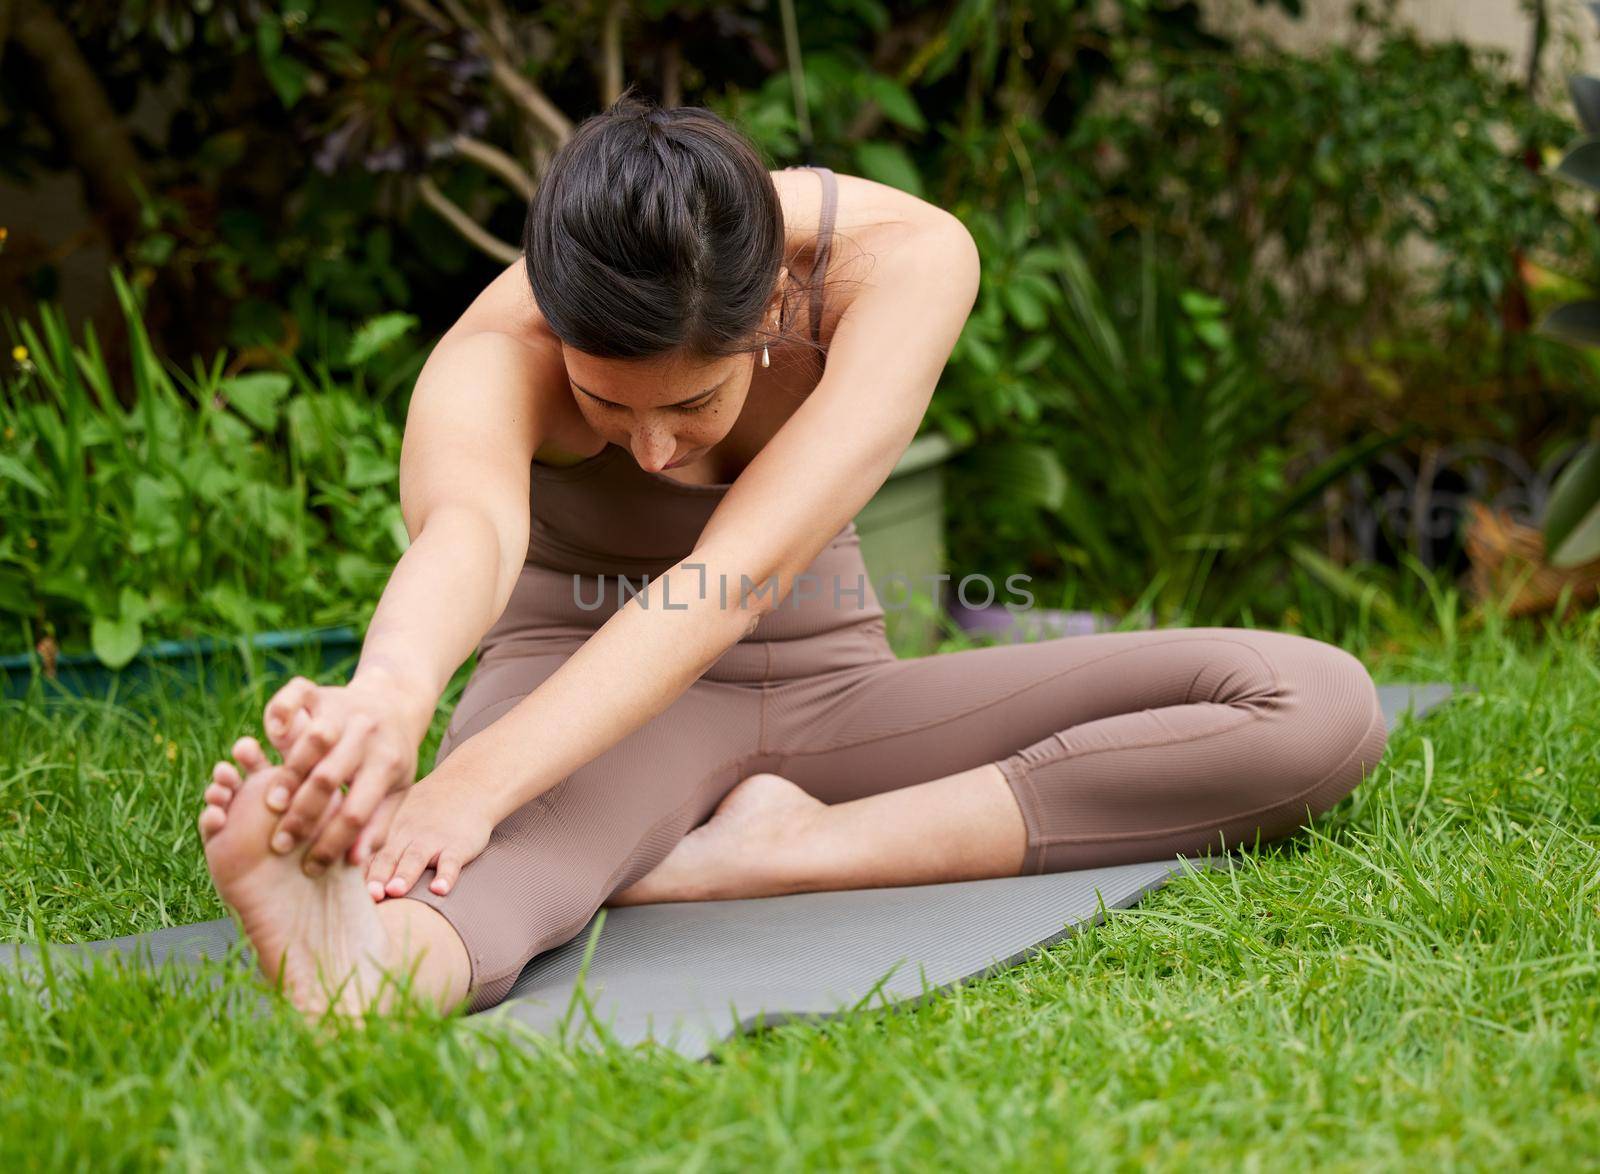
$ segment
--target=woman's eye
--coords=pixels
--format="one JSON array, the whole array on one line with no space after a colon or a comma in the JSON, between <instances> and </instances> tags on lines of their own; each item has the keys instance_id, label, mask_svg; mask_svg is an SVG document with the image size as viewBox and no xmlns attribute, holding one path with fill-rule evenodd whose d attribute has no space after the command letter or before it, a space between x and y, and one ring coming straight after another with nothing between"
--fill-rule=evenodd
<instances>
[{"instance_id":1,"label":"woman's eye","mask_svg":"<svg viewBox=\"0 0 1600 1174\"><path fill-rule=\"evenodd\" d=\"M681 410L687 412L696 412L704 410L714 402L714 396L694 406L681 408Z\"/></svg>"}]
</instances>

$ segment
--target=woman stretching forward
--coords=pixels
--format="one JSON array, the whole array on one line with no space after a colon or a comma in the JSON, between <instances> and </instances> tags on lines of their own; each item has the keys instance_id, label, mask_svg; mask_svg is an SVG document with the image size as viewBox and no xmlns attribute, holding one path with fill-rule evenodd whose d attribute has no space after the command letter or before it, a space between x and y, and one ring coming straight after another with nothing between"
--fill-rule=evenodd
<instances>
[{"instance_id":1,"label":"woman stretching forward","mask_svg":"<svg viewBox=\"0 0 1600 1174\"><path fill-rule=\"evenodd\" d=\"M308 1014L383 1008L382 975L401 970L442 1007L495 1005L531 957L575 937L599 906L1010 876L1156 859L1283 837L1354 789L1384 753L1387 731L1370 674L1344 649L1297 635L1241 628L1195 628L1097 634L900 660L890 650L852 519L881 486L915 433L979 287L979 255L956 217L891 188L817 167L770 172L741 134L702 108L657 109L629 97L583 123L554 159L527 211L523 257L492 282L433 350L412 395L401 462L401 503L412 540L384 591L349 685L290 681L268 703L264 722L281 767L247 736L216 766L199 827L218 892L238 914L264 968ZM415 782L418 748L450 676L476 647L480 656L428 775Z\"/></svg>"}]
</instances>

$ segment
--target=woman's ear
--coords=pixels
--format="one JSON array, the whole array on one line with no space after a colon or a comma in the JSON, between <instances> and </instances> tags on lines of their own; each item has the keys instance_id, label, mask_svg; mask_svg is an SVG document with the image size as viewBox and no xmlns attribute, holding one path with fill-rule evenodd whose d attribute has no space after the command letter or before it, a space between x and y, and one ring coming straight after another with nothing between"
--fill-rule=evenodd
<instances>
[{"instance_id":1,"label":"woman's ear","mask_svg":"<svg viewBox=\"0 0 1600 1174\"><path fill-rule=\"evenodd\" d=\"M786 265L781 267L773 296L768 305L767 325L769 329L776 332L781 328L783 306L789 278L789 270Z\"/></svg>"}]
</instances>

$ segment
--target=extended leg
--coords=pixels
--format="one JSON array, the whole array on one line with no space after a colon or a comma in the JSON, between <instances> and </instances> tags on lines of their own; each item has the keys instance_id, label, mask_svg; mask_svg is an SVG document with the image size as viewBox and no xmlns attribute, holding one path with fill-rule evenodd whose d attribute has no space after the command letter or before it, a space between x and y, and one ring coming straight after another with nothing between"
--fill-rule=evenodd
<instances>
[{"instance_id":1,"label":"extended leg","mask_svg":"<svg viewBox=\"0 0 1600 1174\"><path fill-rule=\"evenodd\" d=\"M653 869L748 771L756 756L761 700L760 689L701 681L655 718L496 826L486 850L463 869L454 887L444 896L429 891L434 871L425 868L406 897L383 900L382 906L420 906L447 921L466 946L470 1008L481 1011L503 999L529 959L576 936L610 894ZM560 665L562 656L487 663L463 699L439 759L499 717Z\"/></svg>"}]
</instances>

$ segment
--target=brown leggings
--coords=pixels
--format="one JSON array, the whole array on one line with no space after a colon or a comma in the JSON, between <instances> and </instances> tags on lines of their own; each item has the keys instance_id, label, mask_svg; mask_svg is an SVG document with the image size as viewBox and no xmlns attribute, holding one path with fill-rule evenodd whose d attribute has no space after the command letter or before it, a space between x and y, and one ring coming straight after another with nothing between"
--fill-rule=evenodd
<instances>
[{"instance_id":1,"label":"brown leggings","mask_svg":"<svg viewBox=\"0 0 1600 1174\"><path fill-rule=\"evenodd\" d=\"M1386 726L1372 678L1359 660L1337 646L1284 632L1218 627L1102 633L897 660L884 639L882 612L873 608L830 630L796 639L744 641L736 645L668 709L497 826L484 853L466 866L449 896L431 894L428 868L407 896L437 908L461 935L471 962L470 1007L479 1011L502 1000L529 959L576 936L609 896L646 875L741 780L753 773L775 771L829 804L913 785L988 763L997 764L1012 788L1028 830L1024 873L1043 873L1165 858L1284 837L1349 793L1375 766L1386 747ZM486 647L451 721L435 762L512 708L559 667L583 637L557 627L523 629ZM558 599L553 573L530 567Z\"/></svg>"}]
</instances>

